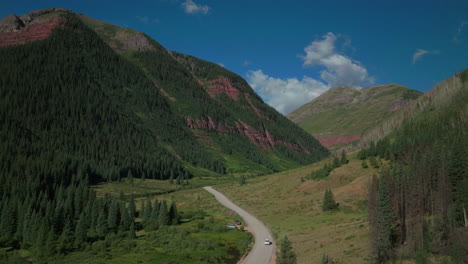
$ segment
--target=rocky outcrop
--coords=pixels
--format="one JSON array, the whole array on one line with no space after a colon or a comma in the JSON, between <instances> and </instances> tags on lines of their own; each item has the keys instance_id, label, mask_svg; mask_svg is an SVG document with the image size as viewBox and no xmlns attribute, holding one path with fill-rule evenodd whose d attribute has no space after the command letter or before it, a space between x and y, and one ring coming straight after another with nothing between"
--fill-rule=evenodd
<instances>
[{"instance_id":1,"label":"rocky outcrop","mask_svg":"<svg viewBox=\"0 0 468 264\"><path fill-rule=\"evenodd\" d=\"M52 30L64 21L58 14L61 12L73 13L72 11L62 8L49 8L47 9L41 9L23 15L19 17L13 14L6 17L0 20L0 47L25 44L26 43L37 40L42 40L47 38L52 34Z\"/></svg>"},{"instance_id":2,"label":"rocky outcrop","mask_svg":"<svg viewBox=\"0 0 468 264\"><path fill-rule=\"evenodd\" d=\"M232 85L231 80L223 76L220 76L216 79L212 80L208 82L208 86L205 86L210 97L214 98L218 95L223 93L234 100L238 100L238 99L240 95L240 91L234 87Z\"/></svg>"},{"instance_id":3,"label":"rocky outcrop","mask_svg":"<svg viewBox=\"0 0 468 264\"><path fill-rule=\"evenodd\" d=\"M258 117L267 119L269 119L265 117L259 109L254 106L250 99L250 95L248 93L244 93L245 98L251 107Z\"/></svg>"},{"instance_id":4,"label":"rocky outcrop","mask_svg":"<svg viewBox=\"0 0 468 264\"><path fill-rule=\"evenodd\" d=\"M21 19L15 15L13 14L12 14L0 20L0 33L9 32L16 32L22 29L25 25Z\"/></svg>"},{"instance_id":5,"label":"rocky outcrop","mask_svg":"<svg viewBox=\"0 0 468 264\"><path fill-rule=\"evenodd\" d=\"M208 116L206 119L201 119L195 120L190 118L186 118L185 122L188 127L192 129L203 129L226 133L232 133L247 137L251 143L265 151L271 151L276 144L280 144L285 146L295 151L310 154L310 151L306 149L299 145L287 142L276 138L272 135L264 128L260 131L239 120L233 125L223 124L220 122L214 122L211 117Z\"/></svg>"},{"instance_id":6,"label":"rocky outcrop","mask_svg":"<svg viewBox=\"0 0 468 264\"><path fill-rule=\"evenodd\" d=\"M4 32L0 33L0 47L25 44L32 41L41 40L48 38L52 34L52 30L63 22L63 19L59 18L49 20L39 23L32 24L24 27L17 31L8 32Z\"/></svg>"}]
</instances>

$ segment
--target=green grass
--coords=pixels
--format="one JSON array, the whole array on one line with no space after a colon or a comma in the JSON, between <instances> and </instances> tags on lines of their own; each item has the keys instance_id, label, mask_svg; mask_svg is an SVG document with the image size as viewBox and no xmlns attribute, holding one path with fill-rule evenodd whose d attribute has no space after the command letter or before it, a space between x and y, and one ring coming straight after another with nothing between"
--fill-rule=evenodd
<instances>
[{"instance_id":1,"label":"green grass","mask_svg":"<svg viewBox=\"0 0 468 264\"><path fill-rule=\"evenodd\" d=\"M293 248L298 257L298 263L319 263L322 254L328 254L341 263L366 263L369 253L366 197L367 189L367 182L373 174L377 173L378 169L361 169L361 161L354 155L347 155L350 162L332 171L327 178L317 181L304 180L305 176L312 171L320 168L326 163L330 163L332 159L328 159L315 164L275 174L248 179L246 184L242 186L235 184L223 184L214 187L256 216L270 227L276 239L287 235L293 243ZM323 196L325 188L331 188L336 200L340 205L338 210L324 213L321 209Z\"/></svg>"}]
</instances>

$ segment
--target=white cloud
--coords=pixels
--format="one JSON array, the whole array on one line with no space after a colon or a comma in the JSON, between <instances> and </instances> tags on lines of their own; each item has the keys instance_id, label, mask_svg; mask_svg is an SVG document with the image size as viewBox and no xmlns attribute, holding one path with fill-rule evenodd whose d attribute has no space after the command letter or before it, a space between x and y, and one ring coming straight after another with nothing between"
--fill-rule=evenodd
<instances>
[{"instance_id":1,"label":"white cloud","mask_svg":"<svg viewBox=\"0 0 468 264\"><path fill-rule=\"evenodd\" d=\"M421 49L417 49L417 50L413 55L412 63L414 64L414 63L424 55L428 53L428 51L426 50Z\"/></svg>"},{"instance_id":2,"label":"white cloud","mask_svg":"<svg viewBox=\"0 0 468 264\"><path fill-rule=\"evenodd\" d=\"M422 49L417 49L415 53L413 55L412 59L412 63L415 64L418 60L422 59L423 56L427 54L439 54L439 51L437 50L430 51Z\"/></svg>"},{"instance_id":3,"label":"white cloud","mask_svg":"<svg viewBox=\"0 0 468 264\"><path fill-rule=\"evenodd\" d=\"M206 5L197 4L193 1L191 0L187 0L181 4L187 14L208 14L209 10L210 12L210 7Z\"/></svg>"},{"instance_id":4,"label":"white cloud","mask_svg":"<svg viewBox=\"0 0 468 264\"><path fill-rule=\"evenodd\" d=\"M464 20L466 21L462 21L458 27L455 35L453 39L454 41L458 43L460 42L460 38L462 34L465 27L466 26L468 25L468 20Z\"/></svg>"},{"instance_id":5,"label":"white cloud","mask_svg":"<svg viewBox=\"0 0 468 264\"><path fill-rule=\"evenodd\" d=\"M339 36L329 32L320 39L319 40L315 40L308 46L304 48L306 54L301 56L304 66L321 66L326 68L320 72L320 77L331 86L345 85L346 86L360 87L372 84L374 83L374 79L368 75L367 69L358 62L347 56L341 54L336 51L335 43ZM345 38L345 45L349 45L350 40Z\"/></svg>"},{"instance_id":6,"label":"white cloud","mask_svg":"<svg viewBox=\"0 0 468 264\"><path fill-rule=\"evenodd\" d=\"M247 81L256 92L270 105L283 114L287 114L318 96L329 88L329 86L322 82L316 80L305 75L301 80L295 78L281 79L272 77L267 75L261 70L247 72Z\"/></svg>"}]
</instances>

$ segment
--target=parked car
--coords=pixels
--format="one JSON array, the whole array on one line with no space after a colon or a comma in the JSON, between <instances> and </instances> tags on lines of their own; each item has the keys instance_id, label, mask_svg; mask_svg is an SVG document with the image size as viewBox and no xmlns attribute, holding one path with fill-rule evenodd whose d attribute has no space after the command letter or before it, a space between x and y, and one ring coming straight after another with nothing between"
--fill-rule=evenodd
<instances>
[{"instance_id":1,"label":"parked car","mask_svg":"<svg viewBox=\"0 0 468 264\"><path fill-rule=\"evenodd\" d=\"M266 238L264 242L265 245L271 245L272 243L272 241L270 239Z\"/></svg>"},{"instance_id":2,"label":"parked car","mask_svg":"<svg viewBox=\"0 0 468 264\"><path fill-rule=\"evenodd\" d=\"M229 228L234 228L232 229L238 228L233 224L227 224L228 229Z\"/></svg>"}]
</instances>

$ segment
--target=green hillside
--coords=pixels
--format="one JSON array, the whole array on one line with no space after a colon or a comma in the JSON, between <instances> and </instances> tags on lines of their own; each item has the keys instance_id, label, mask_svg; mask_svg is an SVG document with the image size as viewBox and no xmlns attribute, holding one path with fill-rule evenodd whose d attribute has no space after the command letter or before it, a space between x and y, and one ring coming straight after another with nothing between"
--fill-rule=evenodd
<instances>
[{"instance_id":1,"label":"green hillside","mask_svg":"<svg viewBox=\"0 0 468 264\"><path fill-rule=\"evenodd\" d=\"M410 102L419 97L421 93L396 84L389 84L370 87L361 89L341 86L331 88L326 92L288 115L289 119L298 124L307 131L319 139L322 144L332 149L338 148L348 144L355 144L374 127L395 114L401 108L407 106Z\"/></svg>"},{"instance_id":2,"label":"green hillside","mask_svg":"<svg viewBox=\"0 0 468 264\"><path fill-rule=\"evenodd\" d=\"M146 76L165 97L172 108L191 130L198 142L191 149L200 149L199 143L212 155L219 158L225 172L235 173L263 174L292 168L316 161L328 155L328 151L301 129L263 102L243 78L216 64L193 57L166 50L161 45L144 34L96 20L79 14L80 19L97 33L111 47L143 70ZM170 142L168 143L185 160L184 149L179 149ZM206 154L200 154L201 159L191 163L196 166L204 163ZM204 168L212 169L220 166L207 164ZM183 147L194 143L184 142Z\"/></svg>"},{"instance_id":3,"label":"green hillside","mask_svg":"<svg viewBox=\"0 0 468 264\"><path fill-rule=\"evenodd\" d=\"M178 211L174 199L145 201L146 197L209 183L236 179L229 174L244 173L254 175L283 170L314 162L328 155L328 151L314 138L264 104L242 78L228 71L223 71L207 88L170 52L144 34L87 18L64 9L43 9L26 14L32 20L24 23L16 15L0 22L8 30L11 21L20 25L19 31L0 32L0 168L0 262L19 263L30 260L36 263L60 262L61 256L75 256L80 263L98 253L97 262L119 258L136 260L129 253L139 245L149 252L144 258L158 256L158 264L173 258L185 263L235 263L247 248L248 234L228 233L225 227L226 216L214 219L205 212L196 215ZM144 207L135 206L135 197L131 193L96 195L92 186L103 182L132 188L134 181L141 184ZM242 89L242 99L234 107L222 85L236 86L228 89ZM212 68L206 68L206 75L219 70L210 63L202 62ZM209 94L211 86L221 87L214 98ZM261 116L253 110L251 114L240 111L247 108L265 111ZM189 248L198 254L189 254L180 248Z\"/></svg>"}]
</instances>

